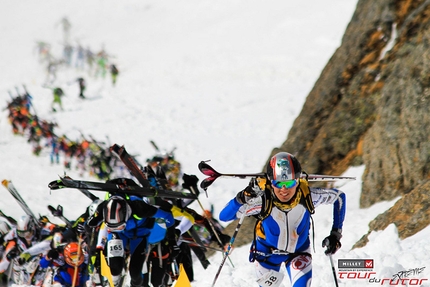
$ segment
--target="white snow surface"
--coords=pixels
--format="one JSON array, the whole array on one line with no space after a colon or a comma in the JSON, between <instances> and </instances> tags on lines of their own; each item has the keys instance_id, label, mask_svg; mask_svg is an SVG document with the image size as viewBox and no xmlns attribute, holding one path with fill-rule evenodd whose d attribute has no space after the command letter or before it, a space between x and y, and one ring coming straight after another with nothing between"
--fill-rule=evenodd
<instances>
[{"instance_id":1,"label":"white snow surface","mask_svg":"<svg viewBox=\"0 0 430 287\"><path fill-rule=\"evenodd\" d=\"M13 134L4 109L10 99L8 90L13 94L25 84L33 98L35 110L40 118L57 122L56 132L78 140L81 132L100 140L123 145L142 162L156 154L149 140L154 140L160 148L169 151L176 147L175 156L182 164L183 172L204 178L197 168L198 162L210 159L212 167L224 173L260 172L272 149L281 145L324 66L341 43L343 34L353 14L357 0L308 0L304 1L276 0L272 1L224 0L217 1L197 0L62 1L54 0L37 1L21 0L17 1L2 1L0 12L0 62L1 66L0 99L0 178L12 181L34 213L46 215L56 222L45 207L49 204L63 206L66 217L73 219L83 213L90 200L76 190L49 191L47 184L65 172L62 165L50 165L48 149L38 157L34 156L25 138ZM422 286L430 286L430 227L405 240L399 240L394 224L385 230L371 233L367 247L351 250L352 246L368 231L368 223L394 204L396 200L378 203L368 209L359 209L359 202L363 166L349 168L344 175L357 177L357 181L336 183L347 195L347 213L343 231L342 248L333 257L336 264L339 259L374 259L373 279L389 278L401 271L422 270L419 274L409 272L409 279L422 279ZM63 103L66 111L50 112L52 91L45 87L46 69L38 60L35 50L37 40L50 43L54 55L61 57L63 35L60 20L66 16L71 24L70 37L72 44L80 43L96 52L104 48L120 69L117 85L113 87L108 76L104 79L90 76L85 69L63 68L57 72L57 80L52 84L62 87L66 93ZM315 217L315 252L313 256L313 286L335 286L329 259L324 253L320 243L330 232L332 220L331 206L318 207ZM253 265L248 262L249 246L236 247L230 256L235 268L226 262L215 286L257 286ZM247 180L219 178L208 190L208 199L203 193L199 198L206 209L213 203L216 216L226 203L247 184ZM222 259L221 253L210 257L211 265L205 270L195 261L195 279L191 286L210 287ZM24 213L8 192L2 187L0 209L7 214L17 218ZM77 83L71 83L80 75L87 80L87 96L100 97L93 100L79 100ZM365 279L340 279L340 286L363 286L382 285ZM66 172L73 178L98 181L88 175L81 176L73 169ZM405 286L420 286L413 280L406 281ZM344 277L353 277L355 273L345 273ZM290 286L285 278L282 286Z\"/></svg>"}]
</instances>

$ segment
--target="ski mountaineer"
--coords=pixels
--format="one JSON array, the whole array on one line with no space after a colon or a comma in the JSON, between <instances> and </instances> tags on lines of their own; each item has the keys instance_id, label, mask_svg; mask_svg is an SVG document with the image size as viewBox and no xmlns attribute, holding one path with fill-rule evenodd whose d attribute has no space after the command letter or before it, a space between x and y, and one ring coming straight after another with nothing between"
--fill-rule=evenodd
<instances>
[{"instance_id":1,"label":"ski mountaineer","mask_svg":"<svg viewBox=\"0 0 430 287\"><path fill-rule=\"evenodd\" d=\"M106 246L108 264L110 268L114 285L117 286L120 284L122 271L126 267L124 261L127 253L130 255L130 259L129 270L131 287L139 287L143 285L143 280L142 269L145 259L145 254L148 252L147 247L151 237L159 237L161 241L166 236L166 230L159 232L162 234L156 234L153 228L161 225L161 221L168 228L174 226L175 221L171 213L146 203L140 197L134 196L127 196L113 195L109 199L98 205L97 209L93 216L88 219L87 224L91 227L97 227L102 220L106 226L108 231L108 236Z\"/></svg>"},{"instance_id":2,"label":"ski mountaineer","mask_svg":"<svg viewBox=\"0 0 430 287\"><path fill-rule=\"evenodd\" d=\"M341 247L342 227L345 215L346 203L345 193L335 188L317 188L309 187L307 180L300 177L302 171L300 163L291 153L281 152L274 155L270 160L267 166L267 179L252 178L248 186L226 205L220 214L220 220L225 221L234 220L245 212L247 216L253 216L257 218L254 234L254 239L250 249L250 262L254 262L257 276L257 283L262 287L277 287L282 283L283 275L280 271L280 267L284 262L292 287L310 286L312 278L312 260L310 252L310 244L309 233L311 216L314 212L314 208L322 204L333 204L333 223L330 235L323 240L322 247L326 247L325 254L332 255Z\"/></svg>"},{"instance_id":3,"label":"ski mountaineer","mask_svg":"<svg viewBox=\"0 0 430 287\"><path fill-rule=\"evenodd\" d=\"M89 277L87 273L87 263L85 259L86 253L78 242L71 242L61 248L51 249L41 260L39 265L43 268L54 267L55 271L53 278L54 283L53 286L58 282L63 286L71 286L84 287Z\"/></svg>"},{"instance_id":4,"label":"ski mountaineer","mask_svg":"<svg viewBox=\"0 0 430 287\"><path fill-rule=\"evenodd\" d=\"M1 217L0 215L0 259L3 255L3 253L5 249L4 243L5 243L4 237L7 235L12 228L13 225L4 217Z\"/></svg>"},{"instance_id":5,"label":"ski mountaineer","mask_svg":"<svg viewBox=\"0 0 430 287\"><path fill-rule=\"evenodd\" d=\"M0 273L4 273L8 268L12 268L12 272L8 280L18 285L22 285L25 281L33 285L39 278L39 273L37 269L39 258L36 256L31 264L30 263L23 267L19 267L20 263L18 256L25 251L38 242L38 235L37 228L32 217L28 215L24 215L18 220L17 225L8 232L4 238L6 247L1 261L0 262ZM12 261L14 265L10 266Z\"/></svg>"},{"instance_id":6,"label":"ski mountaineer","mask_svg":"<svg viewBox=\"0 0 430 287\"><path fill-rule=\"evenodd\" d=\"M191 228L195 222L194 216L190 213L190 209L186 207L183 199L176 199L155 197L153 198L144 198L147 202L171 212L175 220L174 228L169 228L167 237L156 244L152 244L152 248L148 258L147 266L148 274L145 278L144 287L149 286L149 276L151 285L155 287L166 286L171 285L172 281L177 280L177 266L172 269L172 264L176 265L180 263L185 263L184 266L191 267L186 270L189 280L193 281L193 274L188 272L192 266L192 261L186 263L177 260L178 256L182 259L183 251L178 245L179 238ZM171 187L161 166L151 167L149 164L144 170L150 185L162 189Z\"/></svg>"}]
</instances>

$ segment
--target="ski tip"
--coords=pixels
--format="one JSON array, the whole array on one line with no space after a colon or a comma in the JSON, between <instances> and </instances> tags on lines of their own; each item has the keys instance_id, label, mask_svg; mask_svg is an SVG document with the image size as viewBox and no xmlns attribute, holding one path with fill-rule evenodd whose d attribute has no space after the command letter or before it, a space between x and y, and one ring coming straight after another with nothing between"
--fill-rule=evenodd
<instances>
[{"instance_id":1,"label":"ski tip","mask_svg":"<svg viewBox=\"0 0 430 287\"><path fill-rule=\"evenodd\" d=\"M3 185L7 187L10 181L9 181L5 179L3 180L2 181L2 185Z\"/></svg>"},{"instance_id":2,"label":"ski tip","mask_svg":"<svg viewBox=\"0 0 430 287\"><path fill-rule=\"evenodd\" d=\"M63 186L59 185L63 183L62 182L61 180L55 180L53 181L48 184L48 188L52 190L60 189Z\"/></svg>"}]
</instances>

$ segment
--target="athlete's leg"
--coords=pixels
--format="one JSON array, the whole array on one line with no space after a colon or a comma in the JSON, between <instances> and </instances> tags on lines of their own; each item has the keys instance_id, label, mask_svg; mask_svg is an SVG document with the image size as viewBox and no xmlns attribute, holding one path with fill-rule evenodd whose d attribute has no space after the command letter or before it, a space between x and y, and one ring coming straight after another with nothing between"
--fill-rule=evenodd
<instances>
[{"instance_id":1,"label":"athlete's leg","mask_svg":"<svg viewBox=\"0 0 430 287\"><path fill-rule=\"evenodd\" d=\"M295 257L289 262L287 263L286 268L289 275L292 287L307 287L311 286L312 274L312 259L310 255L300 255Z\"/></svg>"}]
</instances>

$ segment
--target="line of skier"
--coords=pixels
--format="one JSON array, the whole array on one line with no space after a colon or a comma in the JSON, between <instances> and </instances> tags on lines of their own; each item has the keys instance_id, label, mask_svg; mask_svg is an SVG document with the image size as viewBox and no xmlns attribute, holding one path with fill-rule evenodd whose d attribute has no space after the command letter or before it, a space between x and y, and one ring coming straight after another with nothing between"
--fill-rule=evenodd
<instances>
[{"instance_id":1,"label":"line of skier","mask_svg":"<svg viewBox=\"0 0 430 287\"><path fill-rule=\"evenodd\" d=\"M46 65L46 69L47 75L45 83L48 84L53 84L57 79L57 71L62 68L73 67L79 70L83 70L86 69L89 75L96 78L99 77L105 78L107 73L110 72L112 79L112 84L115 85L118 70L116 65L112 60L114 56L108 54L103 46L98 52L94 52L89 46L85 47L79 40L74 41L77 43L72 43L71 36L71 30L72 26L67 17L63 17L57 24L63 26L63 31L62 52L61 56L54 56L51 44L45 41L37 41L34 49L37 54L39 59L39 63Z\"/></svg>"},{"instance_id":2,"label":"line of skier","mask_svg":"<svg viewBox=\"0 0 430 287\"><path fill-rule=\"evenodd\" d=\"M210 264L205 254L213 241L218 244L217 250L221 251L230 240L230 236L223 234L221 225L212 217L208 216L205 211L203 215L188 207L193 200L181 200L157 197L149 198L119 194L109 194L105 199L95 199L76 220L70 221L63 216L62 206L56 208L49 206L52 215L64 219L65 225L52 224L47 217L33 218L29 215L24 215L17 221L3 214L0 218L0 227L2 244L0 270L3 275L3 284L14 283L20 285L53 286L107 286L109 282L115 286L122 286L129 281L131 286L171 286L179 277L179 265L182 264L189 281L194 281L192 250L204 268ZM144 168L149 183L156 187L155 181L167 181L161 166L154 167L152 163ZM198 180L197 176L183 174L181 188L185 190L196 189ZM108 181L135 184L131 178L119 178Z\"/></svg>"},{"instance_id":3,"label":"line of skier","mask_svg":"<svg viewBox=\"0 0 430 287\"><path fill-rule=\"evenodd\" d=\"M65 169L77 168L82 175L86 172L101 179L108 179L112 176L117 176L123 174L123 166L110 155L108 143L97 140L90 136L87 138L82 133L80 139L76 140L71 140L65 135L60 135L56 133L57 123L44 120L37 116L32 105L32 97L24 86L24 92L17 90L17 95L13 95L9 90L11 101L7 103L8 119L11 124L13 133L17 135L21 135L26 137L31 145L35 155L41 155L44 151L49 154L51 164L60 164L60 158L62 158Z\"/></svg>"}]
</instances>

